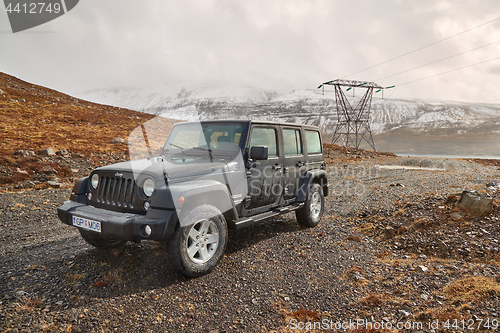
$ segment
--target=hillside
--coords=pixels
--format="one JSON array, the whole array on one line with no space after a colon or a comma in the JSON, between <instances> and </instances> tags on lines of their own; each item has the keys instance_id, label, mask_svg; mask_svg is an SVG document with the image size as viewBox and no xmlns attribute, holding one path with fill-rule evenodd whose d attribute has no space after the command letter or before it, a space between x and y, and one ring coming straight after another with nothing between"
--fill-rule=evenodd
<instances>
[{"instance_id":1,"label":"hillside","mask_svg":"<svg viewBox=\"0 0 500 333\"><path fill-rule=\"evenodd\" d=\"M60 182L73 182L73 177L88 173L88 169L100 164L103 155L111 160L126 157L128 153L128 146L123 144L111 144L111 140L117 137L126 138L139 125L155 117L145 113L89 102L40 86L26 82L4 73L0 73L0 114L2 118L2 125L0 129L0 185L15 185L21 181L32 180L38 185L48 178ZM52 148L54 152L66 150L65 156L42 157L24 152L13 153L20 150L36 153L46 148ZM46 176L54 171L40 172L45 165L57 171L56 176ZM166 135L175 121L164 119Z\"/></svg>"},{"instance_id":2,"label":"hillside","mask_svg":"<svg viewBox=\"0 0 500 333\"><path fill-rule=\"evenodd\" d=\"M161 133L156 136L150 135L148 139L153 148L157 148L164 140L174 123L178 121L150 114L112 106L98 104L77 98L0 73L0 110L4 125L0 130L0 190L9 190L17 188L44 188L48 186L71 186L75 179L86 175L97 166L123 161L129 159L129 146L125 144L112 144L111 140L118 137L127 139L137 133L142 140L142 130L139 126L144 123L148 133ZM242 93L237 90L218 90L214 89L196 93L184 90L179 98L187 100L194 95L204 99L208 96L219 96L218 104L239 103L245 104L249 99L254 102L262 102L270 99L273 93L248 88ZM357 157L372 157L379 154L325 144L325 155L328 160L342 160ZM50 156L40 156L38 152L50 147L58 155ZM159 96L150 96L151 105L158 103ZM125 98L128 94L130 101L134 100L134 93L121 95ZM134 143L134 148L144 148ZM139 129L138 133L133 129Z\"/></svg>"}]
</instances>

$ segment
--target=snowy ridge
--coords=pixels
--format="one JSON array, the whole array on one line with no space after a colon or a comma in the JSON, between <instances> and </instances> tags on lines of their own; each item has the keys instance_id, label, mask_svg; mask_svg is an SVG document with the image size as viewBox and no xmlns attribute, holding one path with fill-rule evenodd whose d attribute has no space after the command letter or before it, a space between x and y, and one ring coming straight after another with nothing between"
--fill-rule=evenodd
<instances>
[{"instance_id":1,"label":"snowy ridge","mask_svg":"<svg viewBox=\"0 0 500 333\"><path fill-rule=\"evenodd\" d=\"M192 105L207 103L214 103L222 105L233 105L253 103L261 103L266 102L278 94L274 92L248 87L233 87L199 86L195 85L189 86L169 85L155 87L143 88L101 89L89 91L76 96L90 101L117 106L150 113L158 113L151 111L169 109L177 109Z\"/></svg>"},{"instance_id":2,"label":"snowy ridge","mask_svg":"<svg viewBox=\"0 0 500 333\"><path fill-rule=\"evenodd\" d=\"M319 126L322 130L327 143L333 136L338 117L335 95L331 90L324 94L319 90L297 90L287 94L280 95L275 92L246 87L188 86L166 85L160 87L132 89L94 90L77 96L98 103L108 104L176 119L191 121L213 119L257 119L301 123ZM371 106L370 124L377 149L391 151L400 154L462 155L475 156L500 156L500 104L465 103L449 101L427 100L403 100L390 98L382 99L380 94L374 94ZM353 108L358 104L362 93L356 90L359 96L353 97L351 92L345 94Z\"/></svg>"},{"instance_id":3,"label":"snowy ridge","mask_svg":"<svg viewBox=\"0 0 500 333\"><path fill-rule=\"evenodd\" d=\"M338 118L334 92L328 92L323 95L320 90L298 90L280 96L276 92L247 87L188 86L166 85L161 87L131 89L95 90L77 96L95 102L108 104L182 120L231 119L256 119L275 120L313 124L321 127L326 135L332 135ZM451 132L462 134L471 131L500 131L500 105L464 103L451 101L382 99L379 95L374 95L371 106L371 127L373 134L382 134L397 130L426 133L447 130L447 135ZM361 94L355 97L346 96L353 107L358 104Z\"/></svg>"}]
</instances>

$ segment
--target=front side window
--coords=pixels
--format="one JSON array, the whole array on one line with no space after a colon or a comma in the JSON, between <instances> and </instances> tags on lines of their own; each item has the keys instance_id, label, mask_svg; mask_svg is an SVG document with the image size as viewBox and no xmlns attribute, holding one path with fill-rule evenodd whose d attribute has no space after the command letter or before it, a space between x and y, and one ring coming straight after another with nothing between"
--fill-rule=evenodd
<instances>
[{"instance_id":1,"label":"front side window","mask_svg":"<svg viewBox=\"0 0 500 333\"><path fill-rule=\"evenodd\" d=\"M285 156L299 155L303 154L302 153L301 139L300 130L296 129L283 129L283 140L284 144Z\"/></svg>"},{"instance_id":2,"label":"front side window","mask_svg":"<svg viewBox=\"0 0 500 333\"><path fill-rule=\"evenodd\" d=\"M322 153L321 141L319 131L307 130L305 132L305 136L308 154Z\"/></svg>"},{"instance_id":3,"label":"front side window","mask_svg":"<svg viewBox=\"0 0 500 333\"><path fill-rule=\"evenodd\" d=\"M278 156L277 147L276 130L273 128L257 127L253 127L252 131L250 143L250 147L257 146L268 146L268 157L274 157Z\"/></svg>"}]
</instances>

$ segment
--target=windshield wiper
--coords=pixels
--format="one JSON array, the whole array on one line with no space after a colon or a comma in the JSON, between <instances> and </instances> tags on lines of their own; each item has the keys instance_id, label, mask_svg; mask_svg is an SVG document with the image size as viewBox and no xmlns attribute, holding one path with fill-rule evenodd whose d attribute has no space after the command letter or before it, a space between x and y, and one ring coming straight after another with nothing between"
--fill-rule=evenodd
<instances>
[{"instance_id":1,"label":"windshield wiper","mask_svg":"<svg viewBox=\"0 0 500 333\"><path fill-rule=\"evenodd\" d=\"M183 154L186 155L186 153L184 151L185 148L175 144L171 143L168 144L176 148L180 149Z\"/></svg>"},{"instance_id":2,"label":"windshield wiper","mask_svg":"<svg viewBox=\"0 0 500 333\"><path fill-rule=\"evenodd\" d=\"M209 153L210 161L213 162L212 149L208 148L200 147L194 147L191 149L194 149L206 151Z\"/></svg>"},{"instance_id":3,"label":"windshield wiper","mask_svg":"<svg viewBox=\"0 0 500 333\"><path fill-rule=\"evenodd\" d=\"M189 149L198 150L207 151L209 154L211 162L213 162L212 149L203 147L193 147ZM169 145L170 145L181 150L182 153L187 156L187 155L185 152L185 150L186 148L180 146L172 143L169 143Z\"/></svg>"}]
</instances>

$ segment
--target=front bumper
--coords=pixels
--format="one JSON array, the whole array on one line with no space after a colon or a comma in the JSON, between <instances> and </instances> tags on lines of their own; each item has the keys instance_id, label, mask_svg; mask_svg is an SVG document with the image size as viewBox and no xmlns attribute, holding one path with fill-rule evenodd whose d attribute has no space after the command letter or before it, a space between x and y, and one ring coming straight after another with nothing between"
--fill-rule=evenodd
<instances>
[{"instance_id":1,"label":"front bumper","mask_svg":"<svg viewBox=\"0 0 500 333\"><path fill-rule=\"evenodd\" d=\"M143 239L156 240L168 239L172 236L177 220L176 211L151 209L146 216L142 215L127 213L116 212L103 209L97 208L73 201L66 201L63 205L58 208L58 216L63 223L73 226L73 216L84 218L100 222L101 224L101 236L123 240L139 240ZM151 234L147 235L144 228L147 224L151 229Z\"/></svg>"}]
</instances>

